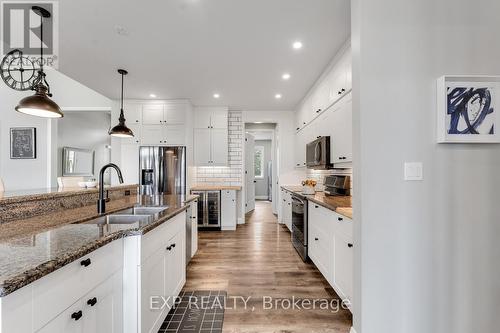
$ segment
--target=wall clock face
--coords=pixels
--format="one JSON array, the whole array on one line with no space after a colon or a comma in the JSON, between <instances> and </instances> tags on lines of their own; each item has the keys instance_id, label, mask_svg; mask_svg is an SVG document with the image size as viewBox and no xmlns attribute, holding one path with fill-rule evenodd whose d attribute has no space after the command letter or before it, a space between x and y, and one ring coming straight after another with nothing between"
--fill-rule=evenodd
<instances>
[{"instance_id":1,"label":"wall clock face","mask_svg":"<svg viewBox=\"0 0 500 333\"><path fill-rule=\"evenodd\" d=\"M32 90L33 82L36 79L38 70L30 59L24 56L20 50L13 50L4 57L0 65L0 74L3 80L10 88L21 91Z\"/></svg>"}]
</instances>

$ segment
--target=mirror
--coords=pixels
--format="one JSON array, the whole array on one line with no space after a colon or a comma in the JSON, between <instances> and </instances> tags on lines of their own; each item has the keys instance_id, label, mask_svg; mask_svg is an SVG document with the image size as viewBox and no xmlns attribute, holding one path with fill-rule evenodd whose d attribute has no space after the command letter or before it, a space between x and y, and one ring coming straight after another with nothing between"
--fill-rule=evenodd
<instances>
[{"instance_id":1,"label":"mirror","mask_svg":"<svg viewBox=\"0 0 500 333\"><path fill-rule=\"evenodd\" d=\"M63 147L63 176L94 176L94 150L76 148L68 147Z\"/></svg>"}]
</instances>

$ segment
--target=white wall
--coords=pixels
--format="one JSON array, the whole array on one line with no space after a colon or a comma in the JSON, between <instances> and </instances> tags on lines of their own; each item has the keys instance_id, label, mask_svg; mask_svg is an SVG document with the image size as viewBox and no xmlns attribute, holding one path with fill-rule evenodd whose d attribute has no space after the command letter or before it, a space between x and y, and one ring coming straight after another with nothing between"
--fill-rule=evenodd
<instances>
[{"instance_id":1,"label":"white wall","mask_svg":"<svg viewBox=\"0 0 500 333\"><path fill-rule=\"evenodd\" d=\"M354 323L358 333L497 332L500 326L500 222L500 206L497 199L500 186L500 144L436 144L436 79L443 74L500 74L500 0L467 1L463 0L352 0L353 28L354 85L353 89L354 163L355 277ZM422 161L424 165L424 182L403 182L403 161Z\"/></svg>"},{"instance_id":2,"label":"white wall","mask_svg":"<svg viewBox=\"0 0 500 333\"><path fill-rule=\"evenodd\" d=\"M56 182L57 166L57 120L51 120L20 114L14 110L20 99L33 93L31 92L19 92L11 89L0 81L0 176L5 182L6 190L11 190L37 188L44 188L48 186L54 186ZM51 90L54 95L53 99L57 102L64 112L70 112L74 110L110 110L110 100L61 73L54 70L47 69L47 80L51 86ZM10 127L37 127L37 158L33 160L10 160Z\"/></svg>"}]
</instances>

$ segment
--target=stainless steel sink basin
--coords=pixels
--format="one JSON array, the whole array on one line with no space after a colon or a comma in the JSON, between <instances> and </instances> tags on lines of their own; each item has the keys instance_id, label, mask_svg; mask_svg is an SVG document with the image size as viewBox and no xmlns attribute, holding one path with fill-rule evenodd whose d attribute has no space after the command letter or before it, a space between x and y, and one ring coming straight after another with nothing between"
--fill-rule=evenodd
<instances>
[{"instance_id":1,"label":"stainless steel sink basin","mask_svg":"<svg viewBox=\"0 0 500 333\"><path fill-rule=\"evenodd\" d=\"M167 209L169 207L148 207L145 206L141 207L135 207L123 210L116 213L114 214L117 215L123 215L121 214L130 215L154 215L163 211Z\"/></svg>"},{"instance_id":2,"label":"stainless steel sink basin","mask_svg":"<svg viewBox=\"0 0 500 333\"><path fill-rule=\"evenodd\" d=\"M144 223L148 223L152 221L152 215L137 215L115 214L112 215L102 216L101 217L84 222L86 224L125 224Z\"/></svg>"}]
</instances>

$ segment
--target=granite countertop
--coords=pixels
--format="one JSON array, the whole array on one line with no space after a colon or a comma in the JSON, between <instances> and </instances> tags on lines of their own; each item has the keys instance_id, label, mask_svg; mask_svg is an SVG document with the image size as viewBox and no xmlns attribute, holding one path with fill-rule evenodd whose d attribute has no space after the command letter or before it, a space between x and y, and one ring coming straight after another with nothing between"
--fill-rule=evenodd
<instances>
[{"instance_id":1,"label":"granite countertop","mask_svg":"<svg viewBox=\"0 0 500 333\"><path fill-rule=\"evenodd\" d=\"M107 213L111 213L138 205L147 206L168 206L167 209L155 215L153 221L145 223L103 225L79 223L97 217L96 206L92 206L70 209L52 214L6 223L0 230L0 298L7 295L83 256L119 238L134 235L140 235L148 232L185 210L188 203L196 199L193 195L185 196L166 195L162 196L134 196L112 201L107 204Z\"/></svg>"},{"instance_id":2,"label":"granite countertop","mask_svg":"<svg viewBox=\"0 0 500 333\"><path fill-rule=\"evenodd\" d=\"M57 197L70 196L79 194L98 193L99 189L97 188L86 188L72 187L70 188L47 188L23 190L4 191L0 191L0 204L19 202L33 200L45 199L53 197ZM107 189L118 190L137 189L138 185L136 184L121 184L117 185L107 185L103 188Z\"/></svg>"},{"instance_id":3,"label":"granite countertop","mask_svg":"<svg viewBox=\"0 0 500 333\"><path fill-rule=\"evenodd\" d=\"M307 195L302 193L302 186L282 186L282 188L292 193L297 194L306 199L317 204L334 211L339 214L352 219L352 196L327 196L322 192L317 192L313 195Z\"/></svg>"},{"instance_id":4,"label":"granite countertop","mask_svg":"<svg viewBox=\"0 0 500 333\"><path fill-rule=\"evenodd\" d=\"M193 191L207 191L216 190L214 191L221 190L234 190L238 191L242 189L242 187L240 186L226 186L220 185L222 186L214 185L201 185L199 186L195 186L190 189Z\"/></svg>"}]
</instances>

